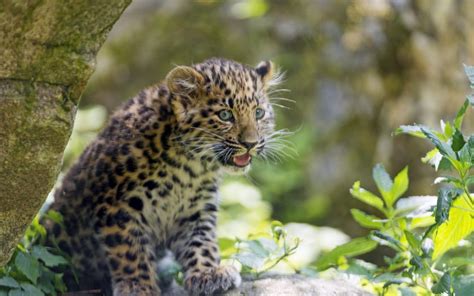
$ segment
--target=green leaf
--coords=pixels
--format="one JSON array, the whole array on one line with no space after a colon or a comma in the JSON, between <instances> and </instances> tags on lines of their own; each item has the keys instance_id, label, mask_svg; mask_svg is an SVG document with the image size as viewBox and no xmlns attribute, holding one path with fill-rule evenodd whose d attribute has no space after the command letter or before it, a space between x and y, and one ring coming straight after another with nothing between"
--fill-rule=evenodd
<instances>
[{"instance_id":1,"label":"green leaf","mask_svg":"<svg viewBox=\"0 0 474 296\"><path fill-rule=\"evenodd\" d=\"M369 252L376 248L377 244L376 242L367 237L359 237L352 240L342 245L338 246L329 252L320 257L316 263L316 268L319 270L324 270L337 263L338 258L342 256L348 257L352 257L364 254Z\"/></svg>"},{"instance_id":2,"label":"green leaf","mask_svg":"<svg viewBox=\"0 0 474 296\"><path fill-rule=\"evenodd\" d=\"M413 218L410 224L410 228L412 229L419 228L424 228L432 226L434 223L435 225L435 220L433 216L427 216L425 217L417 217Z\"/></svg>"},{"instance_id":3,"label":"green leaf","mask_svg":"<svg viewBox=\"0 0 474 296\"><path fill-rule=\"evenodd\" d=\"M41 290L34 286L30 284L26 283L22 283L21 286L21 287L25 293L25 295L38 296L44 296L44 294Z\"/></svg>"},{"instance_id":4,"label":"green leaf","mask_svg":"<svg viewBox=\"0 0 474 296\"><path fill-rule=\"evenodd\" d=\"M401 296L417 296L416 293L409 288L407 287L398 287L399 292L400 290Z\"/></svg>"},{"instance_id":5,"label":"green leaf","mask_svg":"<svg viewBox=\"0 0 474 296\"><path fill-rule=\"evenodd\" d=\"M451 206L452 202L452 194L450 194L450 190L445 188L439 190L436 209L435 212L435 219L436 223L441 223L447 220L449 216L449 210Z\"/></svg>"},{"instance_id":6,"label":"green leaf","mask_svg":"<svg viewBox=\"0 0 474 296\"><path fill-rule=\"evenodd\" d=\"M265 259L253 253L245 252L241 253L238 253L233 257L241 263L241 264L250 268L257 271L263 267L265 262Z\"/></svg>"},{"instance_id":7,"label":"green leaf","mask_svg":"<svg viewBox=\"0 0 474 296\"><path fill-rule=\"evenodd\" d=\"M54 286L56 290L62 293L65 293L67 289L67 288L64 282L63 278L63 274L55 274L54 277ZM76 274L75 277L77 278Z\"/></svg>"},{"instance_id":8,"label":"green leaf","mask_svg":"<svg viewBox=\"0 0 474 296\"><path fill-rule=\"evenodd\" d=\"M433 184L438 184L443 183L452 184L456 186L462 186L462 181L459 179L454 177L448 176L440 176L442 177L438 177L434 180Z\"/></svg>"},{"instance_id":9,"label":"green leaf","mask_svg":"<svg viewBox=\"0 0 474 296\"><path fill-rule=\"evenodd\" d=\"M286 233L283 227L283 224L279 221L275 220L271 222L271 230L273 235L275 239L279 240L282 235L286 235Z\"/></svg>"},{"instance_id":10,"label":"green leaf","mask_svg":"<svg viewBox=\"0 0 474 296\"><path fill-rule=\"evenodd\" d=\"M377 275L374 279L373 282L376 283L384 283L389 281L395 278L397 278L397 275L394 273L388 271L381 273L377 273ZM398 278L401 280L405 282L407 281L402 276L402 278Z\"/></svg>"},{"instance_id":11,"label":"green leaf","mask_svg":"<svg viewBox=\"0 0 474 296\"><path fill-rule=\"evenodd\" d=\"M474 95L470 94L472 95L468 95L466 98L469 103L473 108L474 106Z\"/></svg>"},{"instance_id":12,"label":"green leaf","mask_svg":"<svg viewBox=\"0 0 474 296\"><path fill-rule=\"evenodd\" d=\"M27 229L24 236L22 241L25 247L28 247L35 243L39 238L40 242L40 244L42 239L46 238L47 232L46 234L46 230L42 224L40 224L39 219L39 215L36 215L29 227Z\"/></svg>"},{"instance_id":13,"label":"green leaf","mask_svg":"<svg viewBox=\"0 0 474 296\"><path fill-rule=\"evenodd\" d=\"M274 230L274 228L279 227L283 227L283 223L277 220L273 220L270 225L270 226L272 230L273 232Z\"/></svg>"},{"instance_id":14,"label":"green leaf","mask_svg":"<svg viewBox=\"0 0 474 296\"><path fill-rule=\"evenodd\" d=\"M308 267L304 267L299 270L299 274L300 274L306 277L314 278L318 277L318 272L314 268Z\"/></svg>"},{"instance_id":15,"label":"green leaf","mask_svg":"<svg viewBox=\"0 0 474 296\"><path fill-rule=\"evenodd\" d=\"M393 183L392 179L386 171L383 165L381 164L376 164L373 169L373 178L384 200L388 207L391 207L395 201L395 199L392 193Z\"/></svg>"},{"instance_id":16,"label":"green leaf","mask_svg":"<svg viewBox=\"0 0 474 296\"><path fill-rule=\"evenodd\" d=\"M437 171L440 170L446 170L444 171L452 170L453 166L451 162L447 157L443 156L440 159L440 160L436 169Z\"/></svg>"},{"instance_id":17,"label":"green leaf","mask_svg":"<svg viewBox=\"0 0 474 296\"><path fill-rule=\"evenodd\" d=\"M447 251L457 246L459 242L473 231L474 231L474 217L472 213L471 207L467 200L468 196L462 195L453 202L449 212L449 219L440 225L439 225L434 234L433 241L434 245L433 256L434 261Z\"/></svg>"},{"instance_id":18,"label":"green leaf","mask_svg":"<svg viewBox=\"0 0 474 296\"><path fill-rule=\"evenodd\" d=\"M392 237L379 231L374 231L371 236L371 238L383 245L385 245L389 246L398 251L402 251L405 249L404 248L399 241Z\"/></svg>"},{"instance_id":19,"label":"green leaf","mask_svg":"<svg viewBox=\"0 0 474 296\"><path fill-rule=\"evenodd\" d=\"M68 264L67 260L61 256L56 255L52 254L43 246L34 246L32 250L32 255L38 259L44 262L45 265L49 267L55 267L55 266Z\"/></svg>"},{"instance_id":20,"label":"green leaf","mask_svg":"<svg viewBox=\"0 0 474 296\"><path fill-rule=\"evenodd\" d=\"M344 271L345 273L358 275L368 279L372 279L376 273L377 267L375 264L371 263L358 259L354 259L349 261L349 267L345 270Z\"/></svg>"},{"instance_id":21,"label":"green leaf","mask_svg":"<svg viewBox=\"0 0 474 296\"><path fill-rule=\"evenodd\" d=\"M408 172L408 167L405 167L403 170L398 173L394 180L394 184L392 190L392 194L395 200L395 201L403 195L407 190L409 185Z\"/></svg>"},{"instance_id":22,"label":"green leaf","mask_svg":"<svg viewBox=\"0 0 474 296\"><path fill-rule=\"evenodd\" d=\"M439 152L437 148L435 148L431 150L420 160L424 163L426 163L434 167L437 172L440 165L441 160L442 162L443 157Z\"/></svg>"},{"instance_id":23,"label":"green leaf","mask_svg":"<svg viewBox=\"0 0 474 296\"><path fill-rule=\"evenodd\" d=\"M421 247L421 243L419 239L412 233L408 231L405 230L404 233L407 240L410 246L413 250L419 250Z\"/></svg>"},{"instance_id":24,"label":"green leaf","mask_svg":"<svg viewBox=\"0 0 474 296\"><path fill-rule=\"evenodd\" d=\"M437 200L437 196L412 196L399 199L396 205L395 212L396 217L407 217L408 219L412 219L431 216L434 210Z\"/></svg>"},{"instance_id":25,"label":"green leaf","mask_svg":"<svg viewBox=\"0 0 474 296\"><path fill-rule=\"evenodd\" d=\"M40 266L38 261L28 253L18 252L16 257L15 260L15 265L19 271L25 275L33 284L36 284L40 273Z\"/></svg>"},{"instance_id":26,"label":"green leaf","mask_svg":"<svg viewBox=\"0 0 474 296\"><path fill-rule=\"evenodd\" d=\"M434 149L430 151L421 159L423 163L426 163L434 167L436 171L443 170L450 170L454 167L453 166L450 160L439 152L437 148L434 148ZM456 162L455 158L453 161Z\"/></svg>"},{"instance_id":27,"label":"green leaf","mask_svg":"<svg viewBox=\"0 0 474 296\"><path fill-rule=\"evenodd\" d=\"M471 157L466 156L466 160L464 161L470 162L471 167L473 164L474 166L474 135L472 135L469 137L466 147L467 145L466 149L469 150L465 153ZM467 159L468 158L470 159Z\"/></svg>"},{"instance_id":28,"label":"green leaf","mask_svg":"<svg viewBox=\"0 0 474 296\"><path fill-rule=\"evenodd\" d=\"M461 162L466 164L466 166L469 166L473 159L472 158L473 155L472 155L471 150L469 146L469 144L465 144L459 152L458 150L459 159Z\"/></svg>"},{"instance_id":29,"label":"green leaf","mask_svg":"<svg viewBox=\"0 0 474 296\"><path fill-rule=\"evenodd\" d=\"M0 278L0 286L12 288L18 288L20 287L18 283L14 278L7 276Z\"/></svg>"},{"instance_id":30,"label":"green leaf","mask_svg":"<svg viewBox=\"0 0 474 296\"><path fill-rule=\"evenodd\" d=\"M472 152L473 151L474 153L474 135L472 135L469 137L468 144Z\"/></svg>"},{"instance_id":31,"label":"green leaf","mask_svg":"<svg viewBox=\"0 0 474 296\"><path fill-rule=\"evenodd\" d=\"M357 209L350 209L351 213L354 219L357 222L362 226L368 228L376 229L380 229L383 228L383 223L376 220L380 220L382 219L378 217L373 215L370 215L364 212Z\"/></svg>"},{"instance_id":32,"label":"green leaf","mask_svg":"<svg viewBox=\"0 0 474 296\"><path fill-rule=\"evenodd\" d=\"M456 296L472 296L472 291L474 291L474 275L470 274L472 275L463 276L455 277L454 276L452 285Z\"/></svg>"},{"instance_id":33,"label":"green leaf","mask_svg":"<svg viewBox=\"0 0 474 296\"><path fill-rule=\"evenodd\" d=\"M412 254L412 257L409 262L416 270L422 270L424 274L424 270L425 272L426 270L424 267L421 259L420 256L416 255L417 254Z\"/></svg>"},{"instance_id":34,"label":"green leaf","mask_svg":"<svg viewBox=\"0 0 474 296\"><path fill-rule=\"evenodd\" d=\"M451 277L449 273L450 272L445 272L438 282L432 288L432 292L436 294L439 294L446 293L449 295L451 295Z\"/></svg>"},{"instance_id":35,"label":"green leaf","mask_svg":"<svg viewBox=\"0 0 474 296\"><path fill-rule=\"evenodd\" d=\"M435 220L437 224L440 224L449 219L449 213L451 206L452 202L456 197L462 193L458 189L450 188L443 188L439 190L436 209L435 212Z\"/></svg>"},{"instance_id":36,"label":"green leaf","mask_svg":"<svg viewBox=\"0 0 474 296\"><path fill-rule=\"evenodd\" d=\"M263 248L264 248L268 255L274 252L278 249L278 246L274 240L269 238L261 237L263 238L258 238L258 241Z\"/></svg>"},{"instance_id":37,"label":"green leaf","mask_svg":"<svg viewBox=\"0 0 474 296\"><path fill-rule=\"evenodd\" d=\"M426 138L425 134L421 131L421 127L417 125L401 125L400 127L395 130L395 135L404 134L408 134L417 137L422 138Z\"/></svg>"},{"instance_id":38,"label":"green leaf","mask_svg":"<svg viewBox=\"0 0 474 296\"><path fill-rule=\"evenodd\" d=\"M421 128L421 130L426 136L435 146L442 155L453 159L457 158L454 152L450 146L440 140L435 134L435 133L425 128Z\"/></svg>"},{"instance_id":39,"label":"green leaf","mask_svg":"<svg viewBox=\"0 0 474 296\"><path fill-rule=\"evenodd\" d=\"M52 272L47 271L49 272L42 272L38 280L37 288L38 288L44 292L48 295L57 295L56 290L54 286L55 276L54 278L55 274Z\"/></svg>"},{"instance_id":40,"label":"green leaf","mask_svg":"<svg viewBox=\"0 0 474 296\"><path fill-rule=\"evenodd\" d=\"M383 289L385 289L392 285L398 285L406 283L410 283L410 279L404 278L393 278L393 275L392 278L386 281L383 286Z\"/></svg>"},{"instance_id":41,"label":"green leaf","mask_svg":"<svg viewBox=\"0 0 474 296\"><path fill-rule=\"evenodd\" d=\"M469 105L469 101L467 98L464 103L457 113L456 117L454 121L454 125L456 129L461 129L462 124L463 122L464 116L466 112Z\"/></svg>"},{"instance_id":42,"label":"green leaf","mask_svg":"<svg viewBox=\"0 0 474 296\"><path fill-rule=\"evenodd\" d=\"M451 138L454 132L453 128L450 123L451 122L447 122L445 123L442 119L441 122L441 126L444 134L444 138L447 139Z\"/></svg>"},{"instance_id":43,"label":"green leaf","mask_svg":"<svg viewBox=\"0 0 474 296\"><path fill-rule=\"evenodd\" d=\"M471 85L471 87L474 87L474 67L472 66L467 65L463 64L464 70L467 77Z\"/></svg>"},{"instance_id":44,"label":"green leaf","mask_svg":"<svg viewBox=\"0 0 474 296\"><path fill-rule=\"evenodd\" d=\"M53 210L49 210L45 213L44 217L51 220L56 223L61 225L64 226L64 220L62 216L58 211Z\"/></svg>"},{"instance_id":45,"label":"green leaf","mask_svg":"<svg viewBox=\"0 0 474 296\"><path fill-rule=\"evenodd\" d=\"M373 170L373 177L379 189L379 190L388 192L391 191L393 184L393 180L392 182L391 178L387 172L382 164L376 164Z\"/></svg>"},{"instance_id":46,"label":"green leaf","mask_svg":"<svg viewBox=\"0 0 474 296\"><path fill-rule=\"evenodd\" d=\"M464 137L460 130L456 128L454 135L452 137L452 142L451 146L454 151L457 152L461 150L465 144L466 142L464 139Z\"/></svg>"},{"instance_id":47,"label":"green leaf","mask_svg":"<svg viewBox=\"0 0 474 296\"><path fill-rule=\"evenodd\" d=\"M25 293L26 292L19 288L15 288L17 289L11 290L9 291L8 296L29 296L29 295Z\"/></svg>"},{"instance_id":48,"label":"green leaf","mask_svg":"<svg viewBox=\"0 0 474 296\"><path fill-rule=\"evenodd\" d=\"M350 191L351 195L357 199L383 212L384 212L384 205L382 199L381 199L377 196L369 191L365 190L365 189L360 187L360 182L358 181L353 184L353 185L352 189Z\"/></svg>"},{"instance_id":49,"label":"green leaf","mask_svg":"<svg viewBox=\"0 0 474 296\"><path fill-rule=\"evenodd\" d=\"M436 158L439 153L437 149L435 148L433 148L433 149L426 153L426 155L420 160L424 163L428 163L434 165L433 161L435 161L432 159Z\"/></svg>"},{"instance_id":50,"label":"green leaf","mask_svg":"<svg viewBox=\"0 0 474 296\"><path fill-rule=\"evenodd\" d=\"M269 253L262 245L259 240L249 240L244 242L250 252L262 258L264 258L268 257Z\"/></svg>"}]
</instances>

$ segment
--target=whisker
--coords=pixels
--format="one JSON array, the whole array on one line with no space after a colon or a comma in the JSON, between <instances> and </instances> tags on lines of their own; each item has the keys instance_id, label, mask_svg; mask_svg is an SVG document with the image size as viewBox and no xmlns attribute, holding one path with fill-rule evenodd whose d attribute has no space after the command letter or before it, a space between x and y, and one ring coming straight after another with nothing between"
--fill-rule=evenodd
<instances>
[{"instance_id":1,"label":"whisker","mask_svg":"<svg viewBox=\"0 0 474 296\"><path fill-rule=\"evenodd\" d=\"M294 100L282 97L269 97L269 101L277 100L278 101L284 101L296 104L296 101Z\"/></svg>"},{"instance_id":2,"label":"whisker","mask_svg":"<svg viewBox=\"0 0 474 296\"><path fill-rule=\"evenodd\" d=\"M280 89L273 89L267 92L267 95L269 95L282 92L291 92L291 90L282 88L278 88Z\"/></svg>"},{"instance_id":3,"label":"whisker","mask_svg":"<svg viewBox=\"0 0 474 296\"><path fill-rule=\"evenodd\" d=\"M291 108L280 104L274 103L269 103L270 105L278 107L285 109L291 110Z\"/></svg>"}]
</instances>

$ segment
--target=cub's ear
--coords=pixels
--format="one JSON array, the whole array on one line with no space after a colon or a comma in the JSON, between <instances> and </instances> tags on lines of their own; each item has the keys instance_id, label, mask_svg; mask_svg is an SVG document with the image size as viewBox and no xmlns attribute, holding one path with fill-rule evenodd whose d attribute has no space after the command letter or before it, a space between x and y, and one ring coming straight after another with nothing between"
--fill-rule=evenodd
<instances>
[{"instance_id":1,"label":"cub's ear","mask_svg":"<svg viewBox=\"0 0 474 296\"><path fill-rule=\"evenodd\" d=\"M256 72L261 79L265 89L267 89L280 83L282 82L283 76L276 68L275 70L275 65L270 61L263 61L259 63L255 69Z\"/></svg>"},{"instance_id":2,"label":"cub's ear","mask_svg":"<svg viewBox=\"0 0 474 296\"><path fill-rule=\"evenodd\" d=\"M262 80L264 84L266 84L271 80L273 76L274 66L272 62L270 61L263 61L259 63L255 69L255 70Z\"/></svg>"},{"instance_id":3,"label":"cub's ear","mask_svg":"<svg viewBox=\"0 0 474 296\"><path fill-rule=\"evenodd\" d=\"M171 70L166 77L166 83L171 93L193 97L197 97L201 90L204 83L204 77L197 71L191 67L185 66L179 66Z\"/></svg>"}]
</instances>

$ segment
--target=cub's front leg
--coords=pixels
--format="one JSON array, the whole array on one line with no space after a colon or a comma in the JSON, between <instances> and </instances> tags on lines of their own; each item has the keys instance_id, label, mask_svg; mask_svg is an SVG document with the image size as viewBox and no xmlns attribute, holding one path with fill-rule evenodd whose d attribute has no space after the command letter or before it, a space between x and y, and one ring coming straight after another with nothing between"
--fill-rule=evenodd
<instances>
[{"instance_id":1,"label":"cub's front leg","mask_svg":"<svg viewBox=\"0 0 474 296\"><path fill-rule=\"evenodd\" d=\"M219 266L220 260L215 231L216 223L216 215L217 207L213 204L207 204L204 209L197 211L193 214L187 217L181 218L178 222L178 229L170 244L171 249L182 266L185 272L185 287L191 295L211 295L217 292L221 292L240 285L241 281L239 272L232 266Z\"/></svg>"},{"instance_id":2,"label":"cub's front leg","mask_svg":"<svg viewBox=\"0 0 474 296\"><path fill-rule=\"evenodd\" d=\"M102 217L96 225L96 231L103 244L106 255L112 282L113 296L155 296L160 295L160 290L158 286L158 279L155 270L155 256L151 244L151 239L143 230L141 224L132 217L128 212L123 209L105 209L105 211L97 216Z\"/></svg>"}]
</instances>

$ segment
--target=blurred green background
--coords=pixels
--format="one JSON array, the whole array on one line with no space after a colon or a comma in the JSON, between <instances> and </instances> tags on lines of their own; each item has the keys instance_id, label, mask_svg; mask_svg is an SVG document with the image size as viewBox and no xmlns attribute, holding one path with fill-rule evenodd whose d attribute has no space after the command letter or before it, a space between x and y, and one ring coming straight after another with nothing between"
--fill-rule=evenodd
<instances>
[{"instance_id":1,"label":"blurred green background","mask_svg":"<svg viewBox=\"0 0 474 296\"><path fill-rule=\"evenodd\" d=\"M271 59L287 74L281 87L291 90L283 96L296 101L278 110L278 127L297 131L289 140L296 146L298 156L270 164L256 163L249 178L226 180L220 231L232 235L245 235L271 219L317 225L318 236L311 244L324 241L326 230L334 245L347 240L346 234L352 237L365 233L353 220L348 209L355 207L370 211L350 196L348 190L357 179L375 192L371 176L372 165L381 161L392 175L408 164L411 183L408 195L434 195L437 189L432 183L434 171L419 161L430 144L403 136L392 137L392 131L401 124L420 123L437 127L439 118L452 118L468 91L467 82L462 70L462 64L474 64L474 1L342 0L232 0L226 1L134 0L115 26L97 59L97 68L82 99L74 132L66 153L64 169L68 167L105 123L108 115L120 104L148 85L159 82L174 65L197 63L213 56L224 57L255 66L260 60ZM300 226L301 236L310 237L311 230ZM471 115L464 124L468 128L474 126Z\"/></svg>"}]
</instances>

